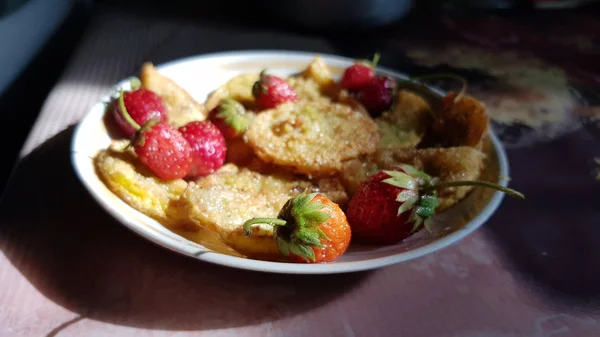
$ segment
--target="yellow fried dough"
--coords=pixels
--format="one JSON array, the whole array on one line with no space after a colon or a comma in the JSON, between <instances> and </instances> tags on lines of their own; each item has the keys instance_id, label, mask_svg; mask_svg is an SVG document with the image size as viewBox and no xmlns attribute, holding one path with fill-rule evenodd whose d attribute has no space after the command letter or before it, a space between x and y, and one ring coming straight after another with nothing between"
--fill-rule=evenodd
<instances>
[{"instance_id":1,"label":"yellow fried dough","mask_svg":"<svg viewBox=\"0 0 600 337\"><path fill-rule=\"evenodd\" d=\"M302 73L303 77L313 79L317 83L323 88L326 88L334 84L334 80L329 68L321 56L317 55L308 66Z\"/></svg>"},{"instance_id":2,"label":"yellow fried dough","mask_svg":"<svg viewBox=\"0 0 600 337\"><path fill-rule=\"evenodd\" d=\"M426 130L428 122L432 113L430 107L424 99L412 92L407 90L400 90L397 94L396 101L392 110L384 112L376 121L380 135L380 139L379 148L411 148L417 146L421 140Z\"/></svg>"},{"instance_id":3,"label":"yellow fried dough","mask_svg":"<svg viewBox=\"0 0 600 337\"><path fill-rule=\"evenodd\" d=\"M210 175L195 183L190 183L180 199L176 203L176 207L189 216L190 221L201 228L205 228L219 233L224 241L242 254L254 257L266 258L271 255L274 259L278 254L272 236L272 227L265 225L255 227L255 235L248 237L243 235L242 226L245 221L255 217L276 217L279 211L286 201L304 191L313 192L320 192L329 197L335 202L345 203L348 199L341 186L330 181L320 184L286 173L263 174L246 168L239 168L232 164L227 164L215 173Z\"/></svg>"},{"instance_id":4,"label":"yellow fried dough","mask_svg":"<svg viewBox=\"0 0 600 337\"><path fill-rule=\"evenodd\" d=\"M320 56L316 56L310 64L303 71L296 75L285 79L295 91L297 93L299 100L317 100L330 102L332 98L336 97L340 89L338 87L332 76L329 68ZM254 104L255 100L252 93L253 84L259 79L259 73L248 73L236 76L212 92L205 103L208 110L212 110L215 107L224 99L229 97L238 101L248 108L255 109Z\"/></svg>"},{"instance_id":5,"label":"yellow fried dough","mask_svg":"<svg viewBox=\"0 0 600 337\"><path fill-rule=\"evenodd\" d=\"M320 192L327 196L329 199L340 206L341 209L345 210L347 205L349 201L349 197L345 190L343 185L338 175L334 177L328 177L315 180L316 186L308 191L311 192Z\"/></svg>"},{"instance_id":6,"label":"yellow fried dough","mask_svg":"<svg viewBox=\"0 0 600 337\"><path fill-rule=\"evenodd\" d=\"M257 158L255 154L253 149L242 139L238 138L239 139L227 140L227 149L225 162L234 164L240 166L247 166L253 161Z\"/></svg>"},{"instance_id":7,"label":"yellow fried dough","mask_svg":"<svg viewBox=\"0 0 600 337\"><path fill-rule=\"evenodd\" d=\"M345 161L342 163L342 167L340 173L340 180L343 185L345 190L350 197L352 197L362 182L366 180L371 176L378 172L380 168L378 166L374 161L372 156L363 156Z\"/></svg>"},{"instance_id":8,"label":"yellow fried dough","mask_svg":"<svg viewBox=\"0 0 600 337\"><path fill-rule=\"evenodd\" d=\"M361 102L356 98L351 96L347 90L343 89L339 89L336 93L332 93L333 97L335 97L334 102L335 102L349 106L353 109L362 113L366 116L370 116L367 110Z\"/></svg>"},{"instance_id":9,"label":"yellow fried dough","mask_svg":"<svg viewBox=\"0 0 600 337\"><path fill-rule=\"evenodd\" d=\"M444 104L445 108L441 112L437 112L434 120L427 135L428 143L436 143L446 147L465 146L475 147L479 145L488 128L489 119L486 113L486 108L484 104L471 96L466 95L454 103L457 93L451 92L444 99Z\"/></svg>"},{"instance_id":10,"label":"yellow fried dough","mask_svg":"<svg viewBox=\"0 0 600 337\"><path fill-rule=\"evenodd\" d=\"M95 167L100 177L110 190L133 208L155 219L168 227L175 227L179 226L180 219L186 218L186 214L178 214L170 209L172 201L177 200L187 187L188 183L181 179L169 181L163 181L157 178L145 167L139 161L132 151L119 152L113 149L108 149L100 152L94 159ZM127 141L115 143L115 149L123 149L127 145Z\"/></svg>"},{"instance_id":11,"label":"yellow fried dough","mask_svg":"<svg viewBox=\"0 0 600 337\"><path fill-rule=\"evenodd\" d=\"M330 102L337 99L341 89L334 79L329 68L325 63L321 56L316 56L310 64L299 74L285 79L296 92L299 100Z\"/></svg>"},{"instance_id":12,"label":"yellow fried dough","mask_svg":"<svg viewBox=\"0 0 600 337\"><path fill-rule=\"evenodd\" d=\"M262 160L286 167L296 172L314 176L332 175L340 170L342 161L358 157L363 154L370 154L375 152L379 138L375 122L362 113L342 104L317 102L284 103L276 108L264 111L258 115L248 129L244 137L255 152Z\"/></svg>"},{"instance_id":13,"label":"yellow fried dough","mask_svg":"<svg viewBox=\"0 0 600 337\"><path fill-rule=\"evenodd\" d=\"M296 76L286 79L286 80L296 93L298 97L298 101L318 101L327 103L331 101L329 97L322 93L320 84L311 78L307 78L300 76Z\"/></svg>"},{"instance_id":14,"label":"yellow fried dough","mask_svg":"<svg viewBox=\"0 0 600 337\"><path fill-rule=\"evenodd\" d=\"M381 150L368 158L356 159L345 162L341 173L342 181L350 197L363 181L380 170L394 168L401 164L410 164L432 176L438 178L440 183L464 180L477 180L484 166L485 154L473 147L462 147L413 149L389 149ZM440 203L438 210L447 209L463 198L473 188L468 186L443 189L438 192Z\"/></svg>"},{"instance_id":15,"label":"yellow fried dough","mask_svg":"<svg viewBox=\"0 0 600 337\"><path fill-rule=\"evenodd\" d=\"M254 84L259 78L259 73L247 73L245 74L237 75L221 86L214 91L210 93L205 104L207 109L210 111L220 104L222 100L229 97L239 102L247 107L252 107L254 104L254 98L252 92L252 88Z\"/></svg>"},{"instance_id":16,"label":"yellow fried dough","mask_svg":"<svg viewBox=\"0 0 600 337\"><path fill-rule=\"evenodd\" d=\"M159 73L151 63L146 63L141 67L140 78L143 87L156 93L164 99L168 107L168 117L169 123L176 127L182 126L192 121L199 121L204 120L207 116L208 111L203 105L195 101L191 95L173 81Z\"/></svg>"}]
</instances>

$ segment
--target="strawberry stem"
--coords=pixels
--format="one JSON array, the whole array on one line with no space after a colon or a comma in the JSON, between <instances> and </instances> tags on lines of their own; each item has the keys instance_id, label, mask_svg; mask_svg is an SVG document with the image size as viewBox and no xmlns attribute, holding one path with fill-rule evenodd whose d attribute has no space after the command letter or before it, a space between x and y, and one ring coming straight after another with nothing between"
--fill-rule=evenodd
<instances>
[{"instance_id":1,"label":"strawberry stem","mask_svg":"<svg viewBox=\"0 0 600 337\"><path fill-rule=\"evenodd\" d=\"M249 220L244 223L243 228L245 235L250 236L252 232L250 228L252 225L259 224L265 224L275 226L285 226L287 223L287 221L281 219L273 218L254 218L250 220Z\"/></svg>"},{"instance_id":2,"label":"strawberry stem","mask_svg":"<svg viewBox=\"0 0 600 337\"><path fill-rule=\"evenodd\" d=\"M139 124L134 120L132 118L128 112L125 106L124 101L124 91L120 89L120 94L118 100L119 108L121 112L122 117L137 131L141 128Z\"/></svg>"},{"instance_id":3,"label":"strawberry stem","mask_svg":"<svg viewBox=\"0 0 600 337\"><path fill-rule=\"evenodd\" d=\"M454 79L459 81L462 83L462 87L458 95L455 97L454 102L455 104L459 102L465 94L467 89L467 80L464 78L460 76L449 73L438 73L440 74L435 74L425 75L413 77L410 79L413 81L420 81L430 79L441 78L445 78Z\"/></svg>"},{"instance_id":4,"label":"strawberry stem","mask_svg":"<svg viewBox=\"0 0 600 337\"><path fill-rule=\"evenodd\" d=\"M380 55L379 53L375 53L372 62L371 60L371 64L372 68L375 68L377 65L380 59Z\"/></svg>"},{"instance_id":5,"label":"strawberry stem","mask_svg":"<svg viewBox=\"0 0 600 337\"><path fill-rule=\"evenodd\" d=\"M257 98L261 95L265 95L268 94L268 90L266 86L267 84L267 70L266 68L261 71L259 75L259 79L254 83L252 89L252 93L255 98Z\"/></svg>"},{"instance_id":6,"label":"strawberry stem","mask_svg":"<svg viewBox=\"0 0 600 337\"><path fill-rule=\"evenodd\" d=\"M426 187L421 190L421 193L425 194L429 192L436 190L453 187L468 186L476 186L490 188L503 192L507 194L512 197L520 199L525 199L525 196L521 193L517 191L494 183L482 181L457 181L453 182L442 183Z\"/></svg>"}]
</instances>

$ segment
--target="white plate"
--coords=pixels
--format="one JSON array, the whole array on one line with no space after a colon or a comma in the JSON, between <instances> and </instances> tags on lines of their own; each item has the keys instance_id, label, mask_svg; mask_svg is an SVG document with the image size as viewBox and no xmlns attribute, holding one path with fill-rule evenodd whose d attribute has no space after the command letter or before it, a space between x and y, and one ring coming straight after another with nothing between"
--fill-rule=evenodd
<instances>
[{"instance_id":1,"label":"white plate","mask_svg":"<svg viewBox=\"0 0 600 337\"><path fill-rule=\"evenodd\" d=\"M110 98L110 92L102 100L94 105L78 125L73 136L71 158L77 175L96 201L107 211L131 230L152 241L173 251L215 264L249 270L280 273L315 274L340 273L368 270L414 259L441 249L460 240L481 226L493 213L501 202L504 194L482 189L476 189L458 205L436 217L433 234L422 231L398 245L379 247L361 247L353 245L338 261L326 264L300 264L259 261L215 252L168 230L156 221L135 210L109 191L95 173L92 157L99 151L108 147L111 141L103 122L105 104ZM237 74L248 72L257 72L266 67L272 74L289 75L303 69L315 57L314 53L279 51L239 51L204 55L182 59L157 66L160 72L174 80L202 103L211 91ZM508 176L508 165L505 153L497 138L490 132L487 152L491 162L489 172L495 178ZM338 77L344 68L352 64L353 59L320 54ZM407 78L403 74L379 67L378 72L398 78ZM128 81L124 80L116 87L126 87ZM468 219L463 219L466 213L472 214ZM498 181L505 186L507 181Z\"/></svg>"}]
</instances>

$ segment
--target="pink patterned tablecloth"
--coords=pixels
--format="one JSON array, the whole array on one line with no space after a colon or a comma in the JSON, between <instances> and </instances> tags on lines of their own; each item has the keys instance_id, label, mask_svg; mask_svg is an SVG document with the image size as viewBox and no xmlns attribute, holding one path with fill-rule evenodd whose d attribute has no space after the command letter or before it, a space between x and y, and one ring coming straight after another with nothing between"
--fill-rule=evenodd
<instances>
[{"instance_id":1,"label":"pink patterned tablecloth","mask_svg":"<svg viewBox=\"0 0 600 337\"><path fill-rule=\"evenodd\" d=\"M370 272L316 277L253 273L214 266L171 253L133 234L104 212L84 190L74 174L68 156L73 127L97 99L117 80L135 73L142 61L161 62L193 54L234 49L296 49L348 55L338 40L260 30L243 30L104 12L95 18L62 78L50 94L22 152L22 157L0 207L0 336L367 336L454 337L535 337L600 336L600 228L599 185L594 174L600 152L598 133L593 123L596 110L582 107L571 87L569 73L536 55L481 49L483 44L418 45L387 36L371 42L384 44L382 63L401 68L388 60L400 50L418 65L429 66L448 64L458 68L487 69L504 84L502 91L486 90L484 85L475 90L485 99L508 148L513 186L529 196L526 202L505 199L500 209L483 228L455 245L413 261Z\"/></svg>"}]
</instances>

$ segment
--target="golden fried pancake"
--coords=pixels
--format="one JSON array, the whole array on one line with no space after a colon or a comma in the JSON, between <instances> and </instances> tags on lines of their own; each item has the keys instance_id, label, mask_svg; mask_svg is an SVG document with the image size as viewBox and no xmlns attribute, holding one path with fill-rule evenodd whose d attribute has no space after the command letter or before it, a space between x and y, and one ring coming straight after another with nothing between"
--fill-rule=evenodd
<instances>
[{"instance_id":1,"label":"golden fried pancake","mask_svg":"<svg viewBox=\"0 0 600 337\"><path fill-rule=\"evenodd\" d=\"M345 162L341 173L342 181L350 197L363 181L380 170L393 168L401 164L409 164L425 172L433 177L438 178L440 183L467 180L477 180L484 166L485 154L473 147L463 147L412 149L384 149L367 158L357 159ZM466 186L443 189L438 192L440 203L438 210L446 209L462 199L473 187Z\"/></svg>"},{"instance_id":2,"label":"golden fried pancake","mask_svg":"<svg viewBox=\"0 0 600 337\"><path fill-rule=\"evenodd\" d=\"M209 95L205 104L209 111L219 105L222 100L229 97L239 102L248 108L253 106L255 100L252 93L252 88L254 84L259 78L259 73L247 73L245 74L237 75L231 79L226 83L218 88Z\"/></svg>"},{"instance_id":3,"label":"golden fried pancake","mask_svg":"<svg viewBox=\"0 0 600 337\"><path fill-rule=\"evenodd\" d=\"M289 77L286 80L296 92L299 100L307 100L329 102L334 98L335 98L339 90L338 86L333 78L329 68L320 56L316 56L310 64L298 75Z\"/></svg>"},{"instance_id":4,"label":"golden fried pancake","mask_svg":"<svg viewBox=\"0 0 600 337\"><path fill-rule=\"evenodd\" d=\"M327 103L332 101L329 97L322 93L320 84L311 78L306 78L302 76L294 76L287 79L286 78L286 82L293 88L296 93L298 97L298 101L317 101Z\"/></svg>"},{"instance_id":5,"label":"golden fried pancake","mask_svg":"<svg viewBox=\"0 0 600 337\"><path fill-rule=\"evenodd\" d=\"M426 130L432 112L430 107L425 100L418 95L408 90L400 90L397 94L396 101L392 110L384 112L376 121L380 135L380 139L379 148L411 148L417 146L421 140Z\"/></svg>"},{"instance_id":6,"label":"golden fried pancake","mask_svg":"<svg viewBox=\"0 0 600 337\"><path fill-rule=\"evenodd\" d=\"M322 87L320 88L326 88L334 84L334 80L331 73L330 69L324 61L322 57L318 55L313 60L308 66L302 73L303 77L312 79Z\"/></svg>"},{"instance_id":7,"label":"golden fried pancake","mask_svg":"<svg viewBox=\"0 0 600 337\"><path fill-rule=\"evenodd\" d=\"M254 235L247 237L243 235L242 227L244 222L255 217L276 217L279 211L286 201L305 190L309 192L320 192L329 197L335 202L346 203L348 199L340 184L336 184L331 181L325 181L321 184L290 174L282 173L264 174L245 168L239 168L232 164L227 164L215 173L189 185L176 205L180 212L188 214L190 221L199 227L218 232L226 243L245 255L265 258L270 255L276 257L278 253L272 237L272 228L267 225L256 226Z\"/></svg>"},{"instance_id":8,"label":"golden fried pancake","mask_svg":"<svg viewBox=\"0 0 600 337\"><path fill-rule=\"evenodd\" d=\"M175 82L159 73L155 68L152 63L146 63L141 67L140 78L143 87L156 93L164 99L168 107L168 117L169 123L176 127L182 126L192 121L199 121L204 120L207 116L208 111L203 105L195 101L189 93L182 88L178 86Z\"/></svg>"},{"instance_id":9,"label":"golden fried pancake","mask_svg":"<svg viewBox=\"0 0 600 337\"><path fill-rule=\"evenodd\" d=\"M372 154L368 156L363 156L345 161L342 163L342 167L339 176L342 184L349 197L352 197L362 182L366 180L371 176L377 173L380 169L378 165L374 162Z\"/></svg>"},{"instance_id":10,"label":"golden fried pancake","mask_svg":"<svg viewBox=\"0 0 600 337\"><path fill-rule=\"evenodd\" d=\"M329 102L339 91L328 67L320 56L316 56L313 60L303 71L296 75L285 79L296 92L300 100L319 100ZM238 101L248 108L255 110L254 104L255 100L252 93L252 88L254 84L259 78L259 73L249 73L236 76L210 94L205 104L208 110L212 110L215 107L224 99L228 97Z\"/></svg>"},{"instance_id":11,"label":"golden fried pancake","mask_svg":"<svg viewBox=\"0 0 600 337\"><path fill-rule=\"evenodd\" d=\"M336 91L338 92L332 93L333 97L335 97L334 102L335 102L349 106L353 109L362 113L367 116L370 116L367 110L364 106L359 100L354 97L350 95L348 91L344 89L340 89Z\"/></svg>"},{"instance_id":12,"label":"golden fried pancake","mask_svg":"<svg viewBox=\"0 0 600 337\"><path fill-rule=\"evenodd\" d=\"M437 112L428 132L427 137L427 143L432 144L437 144L447 147L466 146L475 147L479 145L488 128L489 119L486 113L486 108L484 104L471 96L465 95L456 102L453 102L458 94L451 92L444 99L444 104L445 108Z\"/></svg>"},{"instance_id":13,"label":"golden fried pancake","mask_svg":"<svg viewBox=\"0 0 600 337\"><path fill-rule=\"evenodd\" d=\"M253 161L257 158L252 147L250 147L243 139L239 138L237 139L227 140L227 149L225 162L234 164L238 166L247 166Z\"/></svg>"},{"instance_id":14,"label":"golden fried pancake","mask_svg":"<svg viewBox=\"0 0 600 337\"><path fill-rule=\"evenodd\" d=\"M114 148L101 151L94 159L94 163L99 176L110 190L133 208L155 219L168 227L178 227L181 218L186 218L183 214L172 213L170 208L172 200L177 200L187 187L188 183L181 179L169 181L161 181L140 162L132 151L120 152L114 149L124 149L129 141L115 143Z\"/></svg>"},{"instance_id":15,"label":"golden fried pancake","mask_svg":"<svg viewBox=\"0 0 600 337\"><path fill-rule=\"evenodd\" d=\"M264 111L258 115L248 129L244 137L249 145L253 147L258 157L265 161L286 167L296 172L314 176L332 175L340 170L342 161L358 157L363 154L370 154L375 152L379 138L375 122L362 113L342 104L317 102L284 103L276 108Z\"/></svg>"}]
</instances>

